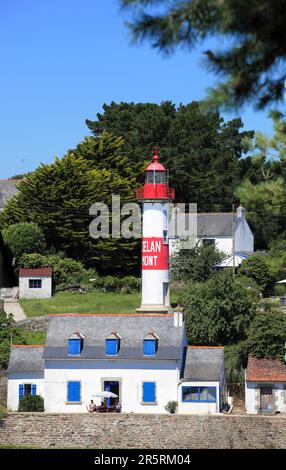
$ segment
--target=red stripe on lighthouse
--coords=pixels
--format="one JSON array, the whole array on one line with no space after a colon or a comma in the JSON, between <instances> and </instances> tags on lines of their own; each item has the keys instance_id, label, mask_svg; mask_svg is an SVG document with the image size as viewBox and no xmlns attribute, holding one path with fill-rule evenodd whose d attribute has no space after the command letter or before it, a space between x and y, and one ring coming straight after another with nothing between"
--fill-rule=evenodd
<instances>
[{"instance_id":1,"label":"red stripe on lighthouse","mask_svg":"<svg viewBox=\"0 0 286 470\"><path fill-rule=\"evenodd\" d=\"M163 238L153 237L147 237L142 239L142 269L149 270L168 270L169 267L168 262L168 244L163 242Z\"/></svg>"}]
</instances>

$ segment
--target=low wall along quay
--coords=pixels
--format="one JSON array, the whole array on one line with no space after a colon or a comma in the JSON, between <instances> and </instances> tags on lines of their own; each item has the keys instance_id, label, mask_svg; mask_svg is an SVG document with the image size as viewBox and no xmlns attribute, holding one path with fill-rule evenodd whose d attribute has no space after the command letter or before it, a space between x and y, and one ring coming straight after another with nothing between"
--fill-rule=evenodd
<instances>
[{"instance_id":1,"label":"low wall along quay","mask_svg":"<svg viewBox=\"0 0 286 470\"><path fill-rule=\"evenodd\" d=\"M19 447L23 446L40 448L114 448L199 449L209 449L220 448L225 449L268 448L286 448L286 417L242 416L223 416L174 415L96 414L75 414L71 415L34 413L11 413L0 421L0 447L11 446Z\"/></svg>"}]
</instances>

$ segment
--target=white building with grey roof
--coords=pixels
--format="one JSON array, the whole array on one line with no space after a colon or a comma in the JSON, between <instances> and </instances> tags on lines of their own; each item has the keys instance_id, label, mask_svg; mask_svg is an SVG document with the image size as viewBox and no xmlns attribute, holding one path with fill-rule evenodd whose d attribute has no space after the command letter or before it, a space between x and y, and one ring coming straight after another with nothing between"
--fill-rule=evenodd
<instances>
[{"instance_id":1,"label":"white building with grey roof","mask_svg":"<svg viewBox=\"0 0 286 470\"><path fill-rule=\"evenodd\" d=\"M107 398L107 408L111 409L116 399L121 403L121 412L148 413L167 413L165 407L169 401L177 401L179 413L189 414L218 413L220 408L224 393L224 369L223 348L187 347L185 323L181 311L173 314L134 314L119 315L98 314L92 315L82 314L50 315L46 344L42 346L12 346L8 369L8 409L16 411L23 396L40 394L44 399L45 412L74 413L85 412L91 399L100 407L101 398L95 395L105 392L114 393L118 398Z\"/></svg>"},{"instance_id":2,"label":"white building with grey roof","mask_svg":"<svg viewBox=\"0 0 286 470\"><path fill-rule=\"evenodd\" d=\"M234 213L203 213L193 214L175 213L170 221L169 232L169 249L170 255L175 255L184 245L184 236L180 238L180 232L176 227L183 227L182 231L188 232L189 231L194 239L192 241L194 245L199 244L204 244L213 245L220 251L229 256L233 254L233 250L237 253L241 252L251 254L254 252L254 237L245 215L245 209L240 205ZM194 220L196 225L190 228L190 224L194 225Z\"/></svg>"}]
</instances>

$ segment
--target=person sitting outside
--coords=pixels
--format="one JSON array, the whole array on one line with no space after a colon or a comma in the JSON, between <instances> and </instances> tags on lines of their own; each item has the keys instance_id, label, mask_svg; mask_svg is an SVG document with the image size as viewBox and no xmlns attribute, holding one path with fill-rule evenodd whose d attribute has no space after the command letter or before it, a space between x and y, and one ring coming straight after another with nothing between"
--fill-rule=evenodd
<instances>
[{"instance_id":1,"label":"person sitting outside","mask_svg":"<svg viewBox=\"0 0 286 470\"><path fill-rule=\"evenodd\" d=\"M115 409L117 413L121 412L121 407L122 409L121 405L118 400L117 400L115 404Z\"/></svg>"},{"instance_id":2,"label":"person sitting outside","mask_svg":"<svg viewBox=\"0 0 286 470\"><path fill-rule=\"evenodd\" d=\"M230 409L230 405L228 403L224 403L222 404L221 413L228 414L228 413Z\"/></svg>"},{"instance_id":3,"label":"person sitting outside","mask_svg":"<svg viewBox=\"0 0 286 470\"><path fill-rule=\"evenodd\" d=\"M92 413L92 412L96 411L96 407L93 400L91 400L88 406L88 412Z\"/></svg>"}]
</instances>

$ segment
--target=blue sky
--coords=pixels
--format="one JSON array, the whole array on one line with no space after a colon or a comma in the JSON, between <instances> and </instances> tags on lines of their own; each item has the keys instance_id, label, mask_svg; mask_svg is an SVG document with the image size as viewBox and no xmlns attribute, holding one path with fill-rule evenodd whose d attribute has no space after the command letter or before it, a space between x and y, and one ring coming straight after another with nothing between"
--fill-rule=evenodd
<instances>
[{"instance_id":1,"label":"blue sky","mask_svg":"<svg viewBox=\"0 0 286 470\"><path fill-rule=\"evenodd\" d=\"M0 86L1 115L0 120L0 159L1 165L0 180L24 171L31 171L41 163L51 163L55 156L63 156L68 149L74 147L89 132L85 124L85 118L94 119L104 103L126 101L159 103L164 100L171 100L177 104L205 98L206 88L214 84L216 77L207 71L201 64L202 55L199 49L191 53L180 51L169 57L163 57L147 43L135 46L131 45L129 33L123 22L129 17L120 10L118 0L0 0L0 59L1 63ZM240 113L247 129L253 129L271 133L272 126L266 111L257 113L250 106Z\"/></svg>"}]
</instances>

